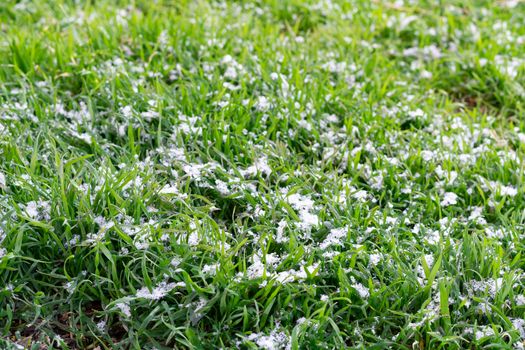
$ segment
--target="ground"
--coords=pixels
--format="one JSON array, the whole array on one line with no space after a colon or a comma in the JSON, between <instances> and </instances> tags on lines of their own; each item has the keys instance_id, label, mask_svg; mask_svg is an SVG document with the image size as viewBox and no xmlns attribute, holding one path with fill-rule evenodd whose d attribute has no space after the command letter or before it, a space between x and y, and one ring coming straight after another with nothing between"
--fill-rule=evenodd
<instances>
[{"instance_id":1,"label":"ground","mask_svg":"<svg viewBox=\"0 0 525 350\"><path fill-rule=\"evenodd\" d=\"M308 0L228 1L9 0L0 2L0 348L55 349L342 349L523 349L525 338L525 198L523 194L525 170L525 4L520 1Z\"/></svg>"}]
</instances>

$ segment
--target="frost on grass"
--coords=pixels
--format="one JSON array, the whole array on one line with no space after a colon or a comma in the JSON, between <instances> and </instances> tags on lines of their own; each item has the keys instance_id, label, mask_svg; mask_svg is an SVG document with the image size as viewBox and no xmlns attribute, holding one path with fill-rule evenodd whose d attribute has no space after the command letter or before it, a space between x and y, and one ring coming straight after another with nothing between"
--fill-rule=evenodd
<instances>
[{"instance_id":1,"label":"frost on grass","mask_svg":"<svg viewBox=\"0 0 525 350\"><path fill-rule=\"evenodd\" d=\"M253 333L246 337L246 339L256 344L260 348L266 350L286 350L291 349L291 341L289 337L284 332L274 329L271 333L267 335L263 333Z\"/></svg>"},{"instance_id":2,"label":"frost on grass","mask_svg":"<svg viewBox=\"0 0 525 350\"><path fill-rule=\"evenodd\" d=\"M141 298L153 300L157 300L161 299L167 295L170 291L177 287L177 284L172 282L170 283L163 281L156 286L152 288L144 287L137 291L135 298Z\"/></svg>"},{"instance_id":3,"label":"frost on grass","mask_svg":"<svg viewBox=\"0 0 525 350\"><path fill-rule=\"evenodd\" d=\"M293 334L299 347L332 348L414 347L425 333L431 340L425 346L466 348L491 346L523 348L524 273L523 268L523 169L525 130L519 116L523 114L523 5L518 1L454 4L431 5L412 1L381 2L337 1L294 2L285 6L271 2L188 2L174 8L161 2L124 6L106 2L96 9L72 2L59 7L28 1L8 5L0 18L6 22L0 67L0 195L0 310L7 310L0 323L7 340L37 328L39 337L63 347L70 343L65 334L79 334L78 347L163 348L202 346L208 348L246 346L267 349L290 349ZM67 328L58 332L52 324Z\"/></svg>"}]
</instances>

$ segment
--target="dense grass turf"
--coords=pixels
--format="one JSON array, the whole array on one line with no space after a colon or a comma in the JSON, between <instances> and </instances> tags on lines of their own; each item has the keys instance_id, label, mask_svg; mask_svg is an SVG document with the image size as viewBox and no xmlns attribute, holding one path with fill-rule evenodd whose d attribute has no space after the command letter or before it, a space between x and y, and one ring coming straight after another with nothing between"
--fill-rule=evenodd
<instances>
[{"instance_id":1,"label":"dense grass turf","mask_svg":"<svg viewBox=\"0 0 525 350\"><path fill-rule=\"evenodd\" d=\"M0 348L77 349L261 348L266 349L372 348L377 349L523 349L525 338L525 198L523 193L525 142L525 4L518 1L365 1L293 0L245 1L6 1L0 2L0 292Z\"/></svg>"}]
</instances>

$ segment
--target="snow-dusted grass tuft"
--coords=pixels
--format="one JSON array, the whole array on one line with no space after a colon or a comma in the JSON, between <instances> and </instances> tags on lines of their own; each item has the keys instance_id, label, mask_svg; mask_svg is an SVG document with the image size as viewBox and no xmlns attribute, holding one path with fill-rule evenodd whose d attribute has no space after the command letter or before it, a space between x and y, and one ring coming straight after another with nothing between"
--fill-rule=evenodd
<instances>
[{"instance_id":1,"label":"snow-dusted grass tuft","mask_svg":"<svg viewBox=\"0 0 525 350\"><path fill-rule=\"evenodd\" d=\"M525 68L525 4L521 1L377 1L343 0L193 1L146 0L126 1L6 1L0 5L0 348L55 349L343 349L523 349L525 345Z\"/></svg>"}]
</instances>

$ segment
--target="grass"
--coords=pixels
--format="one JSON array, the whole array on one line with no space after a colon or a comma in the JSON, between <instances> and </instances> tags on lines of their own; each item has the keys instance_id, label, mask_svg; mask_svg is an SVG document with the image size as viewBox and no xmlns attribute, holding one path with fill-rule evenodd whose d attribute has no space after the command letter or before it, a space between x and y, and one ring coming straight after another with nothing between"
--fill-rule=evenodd
<instances>
[{"instance_id":1,"label":"grass","mask_svg":"<svg viewBox=\"0 0 525 350\"><path fill-rule=\"evenodd\" d=\"M6 1L0 4L0 344L1 348L54 349L122 349L223 348L270 349L523 349L525 345L525 217L524 176L525 136L524 3L517 1L259 1Z\"/></svg>"}]
</instances>

